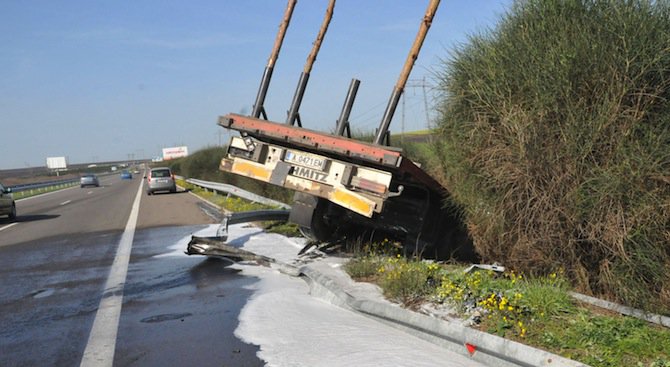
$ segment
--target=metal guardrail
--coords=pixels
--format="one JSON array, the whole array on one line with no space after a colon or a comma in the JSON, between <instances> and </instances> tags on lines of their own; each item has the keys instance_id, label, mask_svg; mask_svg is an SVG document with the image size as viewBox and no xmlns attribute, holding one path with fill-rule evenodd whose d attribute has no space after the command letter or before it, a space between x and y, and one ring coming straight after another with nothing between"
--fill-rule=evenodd
<instances>
[{"instance_id":1,"label":"metal guardrail","mask_svg":"<svg viewBox=\"0 0 670 367\"><path fill-rule=\"evenodd\" d=\"M77 183L81 180L78 177L73 179L56 180L36 183L26 184L18 184L20 185L9 186L14 193L23 191L34 190L48 187L61 186Z\"/></svg>"},{"instance_id":2,"label":"metal guardrail","mask_svg":"<svg viewBox=\"0 0 670 367\"><path fill-rule=\"evenodd\" d=\"M37 190L45 188L67 186L80 183L80 178L79 176L75 178L48 181L26 184L20 184L11 186L7 186L12 190L13 193L23 192L21 191ZM119 173L120 172L104 172L96 174L99 177L107 176Z\"/></svg>"},{"instance_id":3,"label":"metal guardrail","mask_svg":"<svg viewBox=\"0 0 670 367\"><path fill-rule=\"evenodd\" d=\"M195 179L186 179L185 181L191 184L207 189L232 195L254 202L286 209L290 209L292 207L287 204L261 196L232 185Z\"/></svg>"}]
</instances>

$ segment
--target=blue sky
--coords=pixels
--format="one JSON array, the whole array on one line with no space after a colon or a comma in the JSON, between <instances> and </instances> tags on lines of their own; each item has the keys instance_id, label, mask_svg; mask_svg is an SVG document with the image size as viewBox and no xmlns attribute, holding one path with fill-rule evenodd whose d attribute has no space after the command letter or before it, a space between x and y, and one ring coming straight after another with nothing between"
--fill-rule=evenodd
<instances>
[{"instance_id":1,"label":"blue sky","mask_svg":"<svg viewBox=\"0 0 670 367\"><path fill-rule=\"evenodd\" d=\"M286 5L286 0L126 1L81 0L77 1L3 0L0 5L0 169L43 166L47 156L66 156L71 164L158 156L163 147L186 145L190 151L227 142L229 134L216 124L218 116L231 112L249 114ZM304 127L317 130L331 130L339 115L351 78L361 79L361 84L351 116L352 129L372 132L378 125L427 6L428 0L339 0L319 55L312 71L300 112ZM511 5L512 0L443 0L410 78L411 85L434 84L432 75L454 46L467 40L467 36L491 28ZM306 59L324 16L328 0L300 0L296 7L275 70L265 106L271 120L283 122ZM423 87L407 87L404 108L400 105L390 127L395 132L424 129L428 126L425 102L431 105L430 86L425 100Z\"/></svg>"}]
</instances>

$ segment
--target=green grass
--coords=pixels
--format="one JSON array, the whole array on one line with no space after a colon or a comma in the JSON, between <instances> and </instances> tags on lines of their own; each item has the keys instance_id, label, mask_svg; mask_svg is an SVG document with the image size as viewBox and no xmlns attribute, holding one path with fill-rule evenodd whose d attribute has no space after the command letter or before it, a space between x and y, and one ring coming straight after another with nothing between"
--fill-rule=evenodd
<instances>
[{"instance_id":1,"label":"green grass","mask_svg":"<svg viewBox=\"0 0 670 367\"><path fill-rule=\"evenodd\" d=\"M210 190L206 190L198 186L189 183L183 180L177 180L178 185L224 209L231 212L236 212L260 210L267 209L275 209L277 208L257 203L256 203L234 196L218 194ZM275 222L260 222L260 226L268 232L281 234L290 237L299 237L301 235L297 226L291 223Z\"/></svg>"},{"instance_id":2,"label":"green grass","mask_svg":"<svg viewBox=\"0 0 670 367\"><path fill-rule=\"evenodd\" d=\"M492 28L473 35L448 55L438 73L440 93L437 126L430 171L462 209L478 254L487 262L498 261L531 274L553 267L562 266L575 287L632 306L670 315L670 230L670 186L668 182L670 166L670 2L641 0L517 0Z\"/></svg>"},{"instance_id":3,"label":"green grass","mask_svg":"<svg viewBox=\"0 0 670 367\"><path fill-rule=\"evenodd\" d=\"M76 186L80 183L77 182L69 184L63 184L35 189L28 190L15 192L12 195L15 200L22 199L46 193L51 192L62 190L71 187Z\"/></svg>"},{"instance_id":4,"label":"green grass","mask_svg":"<svg viewBox=\"0 0 670 367\"><path fill-rule=\"evenodd\" d=\"M423 302L449 305L458 311L463 318L472 318L480 330L511 339L561 355L594 366L629 366L670 367L670 330L634 318L608 313L602 310L582 305L569 295L571 288L562 271L553 272L546 276L529 278L512 272L501 274L490 271L479 270L465 274L463 266L439 264L380 254L373 250L354 258L344 267L352 278L378 284L387 298L411 308Z\"/></svg>"}]
</instances>

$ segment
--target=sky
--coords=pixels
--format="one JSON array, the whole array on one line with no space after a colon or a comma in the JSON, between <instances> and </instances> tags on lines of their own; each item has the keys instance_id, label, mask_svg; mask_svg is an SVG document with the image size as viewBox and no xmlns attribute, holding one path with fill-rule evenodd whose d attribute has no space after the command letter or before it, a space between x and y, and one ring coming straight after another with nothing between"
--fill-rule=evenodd
<instances>
[{"instance_id":1,"label":"sky","mask_svg":"<svg viewBox=\"0 0 670 367\"><path fill-rule=\"evenodd\" d=\"M219 116L229 113L250 114L286 5L286 0L198 0L194 1L152 0L124 1L98 0L3 0L0 4L0 169L46 166L46 157L66 157L69 164L102 162L160 156L162 148L186 145L190 152L226 143L232 133L216 125ZM312 72L299 113L305 128L331 132L341 111L351 78L362 81L350 118L352 130L372 133L379 123L426 10L428 0L339 0ZM467 42L467 37L491 29L510 7L513 0L442 0L425 42L390 127L393 133L429 128L434 97L435 75L454 48ZM284 122L301 73L324 16L328 0L298 0L274 72L265 105L269 120Z\"/></svg>"}]
</instances>

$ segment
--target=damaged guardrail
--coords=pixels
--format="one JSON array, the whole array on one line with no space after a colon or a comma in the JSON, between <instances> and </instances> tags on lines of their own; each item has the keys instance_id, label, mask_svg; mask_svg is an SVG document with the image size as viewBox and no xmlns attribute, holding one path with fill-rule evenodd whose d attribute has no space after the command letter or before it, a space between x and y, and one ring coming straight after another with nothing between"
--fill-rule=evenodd
<instances>
[{"instance_id":1,"label":"damaged guardrail","mask_svg":"<svg viewBox=\"0 0 670 367\"><path fill-rule=\"evenodd\" d=\"M285 209L289 209L292 207L285 203L270 199L242 189L233 185L214 182L205 181L197 179L186 179L185 181L196 186L211 190L236 196L253 202Z\"/></svg>"},{"instance_id":2,"label":"damaged guardrail","mask_svg":"<svg viewBox=\"0 0 670 367\"><path fill-rule=\"evenodd\" d=\"M275 260L270 258L254 254L247 251L241 250L227 244L228 232L228 226L232 224L245 223L259 221L287 221L289 216L289 210L281 209L275 210L262 210L242 212L229 213L225 215L217 232L217 235L212 237L205 237L193 236L187 245L186 255L196 255L213 256L226 258L232 261L252 260L266 266Z\"/></svg>"}]
</instances>

